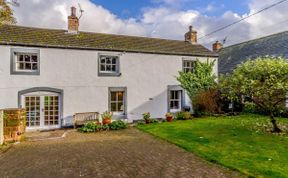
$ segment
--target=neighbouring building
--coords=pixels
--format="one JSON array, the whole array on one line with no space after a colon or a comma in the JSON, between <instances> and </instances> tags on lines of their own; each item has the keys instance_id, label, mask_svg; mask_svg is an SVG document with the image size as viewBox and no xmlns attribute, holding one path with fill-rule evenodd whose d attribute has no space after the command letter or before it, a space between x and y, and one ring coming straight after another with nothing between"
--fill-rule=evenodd
<instances>
[{"instance_id":1,"label":"neighbouring building","mask_svg":"<svg viewBox=\"0 0 288 178\"><path fill-rule=\"evenodd\" d=\"M25 108L27 112L27 128L31 130L36 129L49 129L72 125L72 118L75 113L88 112L103 112L107 110L114 112L114 119L122 118L130 122L134 120L142 119L142 113L150 112L153 118L164 117L166 112L178 112L185 106L191 107L191 103L185 92L179 85L176 79L179 71L183 70L187 72L193 70L195 60L206 61L218 60L218 54L209 50L197 43L197 32L190 27L183 41L140 37L117 35L94 33L78 31L79 25L79 20L76 15L76 9L72 7L71 14L68 18L68 30L47 29L18 26L0 26L0 108ZM213 73L218 73L217 61Z\"/></svg>"},{"instance_id":2,"label":"neighbouring building","mask_svg":"<svg viewBox=\"0 0 288 178\"><path fill-rule=\"evenodd\" d=\"M237 65L242 63L249 59L256 59L257 57L266 56L281 56L287 58L288 58L288 33L287 31L285 32L279 33L249 41L248 41L223 48L222 49L222 45L218 46L220 48L216 49L219 53L219 74L224 74L231 73L237 66Z\"/></svg>"}]
</instances>

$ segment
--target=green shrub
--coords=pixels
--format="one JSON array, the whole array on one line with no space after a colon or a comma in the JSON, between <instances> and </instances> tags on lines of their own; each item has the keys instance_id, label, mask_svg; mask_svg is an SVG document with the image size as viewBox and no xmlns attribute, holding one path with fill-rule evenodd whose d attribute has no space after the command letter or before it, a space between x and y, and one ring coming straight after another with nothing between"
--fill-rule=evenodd
<instances>
[{"instance_id":1,"label":"green shrub","mask_svg":"<svg viewBox=\"0 0 288 178\"><path fill-rule=\"evenodd\" d=\"M174 117L178 120L184 120L185 118L185 113L182 111L176 113L176 117Z\"/></svg>"},{"instance_id":2,"label":"green shrub","mask_svg":"<svg viewBox=\"0 0 288 178\"><path fill-rule=\"evenodd\" d=\"M109 127L111 130L115 130L126 129L128 126L129 125L121 120L116 120L118 121L113 121L110 125L109 123Z\"/></svg>"},{"instance_id":3,"label":"green shrub","mask_svg":"<svg viewBox=\"0 0 288 178\"><path fill-rule=\"evenodd\" d=\"M109 128L109 125L105 124L101 126L101 129L104 130L109 130L110 126Z\"/></svg>"},{"instance_id":4,"label":"green shrub","mask_svg":"<svg viewBox=\"0 0 288 178\"><path fill-rule=\"evenodd\" d=\"M144 121L141 121L137 122L137 125L145 125L145 122Z\"/></svg>"},{"instance_id":5,"label":"green shrub","mask_svg":"<svg viewBox=\"0 0 288 178\"><path fill-rule=\"evenodd\" d=\"M192 116L190 112L184 112L184 119L187 120L192 119Z\"/></svg>"},{"instance_id":6,"label":"green shrub","mask_svg":"<svg viewBox=\"0 0 288 178\"><path fill-rule=\"evenodd\" d=\"M97 124L96 122L89 122L85 124L84 125L84 126L80 128L78 128L78 131L81 132L88 133L100 131L102 128L102 126Z\"/></svg>"},{"instance_id":7,"label":"green shrub","mask_svg":"<svg viewBox=\"0 0 288 178\"><path fill-rule=\"evenodd\" d=\"M158 123L161 122L157 119L150 119L150 123Z\"/></svg>"}]
</instances>

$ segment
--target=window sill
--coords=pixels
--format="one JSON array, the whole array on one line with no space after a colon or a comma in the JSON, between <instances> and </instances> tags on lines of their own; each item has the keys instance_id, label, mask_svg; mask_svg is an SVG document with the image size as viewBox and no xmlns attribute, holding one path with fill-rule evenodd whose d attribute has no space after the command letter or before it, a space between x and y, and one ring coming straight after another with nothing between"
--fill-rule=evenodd
<instances>
[{"instance_id":1,"label":"window sill","mask_svg":"<svg viewBox=\"0 0 288 178\"><path fill-rule=\"evenodd\" d=\"M99 72L98 75L98 76L103 77L118 77L122 75L121 73L103 73Z\"/></svg>"},{"instance_id":2,"label":"window sill","mask_svg":"<svg viewBox=\"0 0 288 178\"><path fill-rule=\"evenodd\" d=\"M26 71L11 71L11 73L9 74L14 75L40 75L40 71L34 71L30 72Z\"/></svg>"}]
</instances>

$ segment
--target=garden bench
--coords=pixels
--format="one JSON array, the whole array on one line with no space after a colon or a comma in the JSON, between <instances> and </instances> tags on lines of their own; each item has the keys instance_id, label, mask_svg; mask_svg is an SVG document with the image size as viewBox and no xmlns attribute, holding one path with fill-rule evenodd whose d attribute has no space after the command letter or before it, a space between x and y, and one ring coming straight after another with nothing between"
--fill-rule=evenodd
<instances>
[{"instance_id":1,"label":"garden bench","mask_svg":"<svg viewBox=\"0 0 288 178\"><path fill-rule=\"evenodd\" d=\"M99 121L99 116L100 116L98 112L89 112L85 113L77 113L73 115L73 120L74 128L77 128L78 126L82 126L86 123L93 121Z\"/></svg>"}]
</instances>

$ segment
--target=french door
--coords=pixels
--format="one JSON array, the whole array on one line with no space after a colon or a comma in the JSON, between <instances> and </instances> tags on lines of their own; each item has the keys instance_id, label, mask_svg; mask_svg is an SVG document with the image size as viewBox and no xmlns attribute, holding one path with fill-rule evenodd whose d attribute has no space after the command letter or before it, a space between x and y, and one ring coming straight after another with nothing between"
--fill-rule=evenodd
<instances>
[{"instance_id":1,"label":"french door","mask_svg":"<svg viewBox=\"0 0 288 178\"><path fill-rule=\"evenodd\" d=\"M29 128L34 128L41 127L39 128L52 127L59 126L60 113L59 112L59 96L57 95L39 95L41 96L33 95L26 95L25 97L24 95L24 100L26 112L26 126Z\"/></svg>"}]
</instances>

